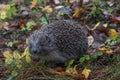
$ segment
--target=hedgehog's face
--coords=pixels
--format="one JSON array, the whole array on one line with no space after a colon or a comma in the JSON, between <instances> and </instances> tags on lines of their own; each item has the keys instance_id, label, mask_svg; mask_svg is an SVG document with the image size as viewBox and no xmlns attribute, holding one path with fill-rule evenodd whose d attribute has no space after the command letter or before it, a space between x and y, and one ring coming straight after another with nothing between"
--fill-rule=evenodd
<instances>
[{"instance_id":1,"label":"hedgehog's face","mask_svg":"<svg viewBox=\"0 0 120 80\"><path fill-rule=\"evenodd\" d=\"M40 36L33 35L29 37L28 41L28 45L31 56L37 58L41 58L39 57L43 56L41 57L49 55L50 51L51 51L55 48L53 48L53 44L51 38L47 36L41 35L42 36L38 35Z\"/></svg>"}]
</instances>

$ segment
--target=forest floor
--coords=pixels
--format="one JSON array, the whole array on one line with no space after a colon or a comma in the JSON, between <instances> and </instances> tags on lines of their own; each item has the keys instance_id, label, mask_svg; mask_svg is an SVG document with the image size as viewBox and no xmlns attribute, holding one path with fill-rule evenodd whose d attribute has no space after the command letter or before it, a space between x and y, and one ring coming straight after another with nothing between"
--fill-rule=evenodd
<instances>
[{"instance_id":1,"label":"forest floor","mask_svg":"<svg viewBox=\"0 0 120 80\"><path fill-rule=\"evenodd\" d=\"M0 3L0 80L120 80L120 2L119 0L113 1L115 0L8 0L1 0ZM78 25L82 25L88 38L89 46L87 53L91 55L85 55L81 57L77 64L74 64L74 60L69 61L66 66L65 68L59 66L55 68L51 68L47 66L44 64L39 64L36 62L32 61L29 55L28 49L27 46L28 41L27 39L30 34L34 31L38 29L42 26L44 26L58 20L72 20L76 21Z\"/></svg>"}]
</instances>

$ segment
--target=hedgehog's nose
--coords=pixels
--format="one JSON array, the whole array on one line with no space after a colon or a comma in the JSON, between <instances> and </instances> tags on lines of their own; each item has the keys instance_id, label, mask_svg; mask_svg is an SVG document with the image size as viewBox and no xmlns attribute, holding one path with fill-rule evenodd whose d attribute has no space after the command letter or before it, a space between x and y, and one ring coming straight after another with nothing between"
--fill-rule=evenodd
<instances>
[{"instance_id":1,"label":"hedgehog's nose","mask_svg":"<svg viewBox=\"0 0 120 80\"><path fill-rule=\"evenodd\" d=\"M36 49L32 49L31 52L31 53L36 54L38 51Z\"/></svg>"}]
</instances>

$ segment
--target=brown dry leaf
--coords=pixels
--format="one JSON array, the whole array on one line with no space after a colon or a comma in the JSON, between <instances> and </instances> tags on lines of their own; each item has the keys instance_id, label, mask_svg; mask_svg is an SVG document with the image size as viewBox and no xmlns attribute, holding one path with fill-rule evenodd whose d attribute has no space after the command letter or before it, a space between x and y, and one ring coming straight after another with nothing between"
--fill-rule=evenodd
<instances>
[{"instance_id":1,"label":"brown dry leaf","mask_svg":"<svg viewBox=\"0 0 120 80\"><path fill-rule=\"evenodd\" d=\"M114 38L118 36L118 34L115 29L110 29L108 32L109 37Z\"/></svg>"},{"instance_id":2,"label":"brown dry leaf","mask_svg":"<svg viewBox=\"0 0 120 80\"><path fill-rule=\"evenodd\" d=\"M78 8L74 10L74 14L72 16L77 18L79 15L80 14L84 12L84 8L80 7L82 8Z\"/></svg>"},{"instance_id":3,"label":"brown dry leaf","mask_svg":"<svg viewBox=\"0 0 120 80\"><path fill-rule=\"evenodd\" d=\"M53 10L49 5L47 7L46 5L43 9L44 12L51 13Z\"/></svg>"},{"instance_id":4,"label":"brown dry leaf","mask_svg":"<svg viewBox=\"0 0 120 80\"><path fill-rule=\"evenodd\" d=\"M56 70L49 68L48 67L47 71L52 74L61 74L61 73L56 71Z\"/></svg>"},{"instance_id":5,"label":"brown dry leaf","mask_svg":"<svg viewBox=\"0 0 120 80\"><path fill-rule=\"evenodd\" d=\"M114 16L111 18L111 22L114 23L120 23L120 16L118 17L114 17Z\"/></svg>"},{"instance_id":6,"label":"brown dry leaf","mask_svg":"<svg viewBox=\"0 0 120 80\"><path fill-rule=\"evenodd\" d=\"M86 77L84 78L88 78L91 71L90 69L84 68L84 71L83 69L82 74Z\"/></svg>"},{"instance_id":7,"label":"brown dry leaf","mask_svg":"<svg viewBox=\"0 0 120 80\"><path fill-rule=\"evenodd\" d=\"M99 49L98 47L98 50L109 54L109 53L113 53L113 50L109 48L104 47L100 47Z\"/></svg>"},{"instance_id":8,"label":"brown dry leaf","mask_svg":"<svg viewBox=\"0 0 120 80\"><path fill-rule=\"evenodd\" d=\"M37 0L32 0L30 7L30 9L32 9L36 7L37 5Z\"/></svg>"}]
</instances>

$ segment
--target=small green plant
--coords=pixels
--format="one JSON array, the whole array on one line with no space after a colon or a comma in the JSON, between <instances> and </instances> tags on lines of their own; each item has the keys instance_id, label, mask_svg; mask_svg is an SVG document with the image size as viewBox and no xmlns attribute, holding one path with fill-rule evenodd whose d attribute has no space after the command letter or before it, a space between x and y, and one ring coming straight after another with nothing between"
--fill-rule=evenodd
<instances>
[{"instance_id":1,"label":"small green plant","mask_svg":"<svg viewBox=\"0 0 120 80\"><path fill-rule=\"evenodd\" d=\"M115 45L115 44L120 42L120 36L119 36L115 38L108 38L105 42L106 46L110 46Z\"/></svg>"},{"instance_id":2,"label":"small green plant","mask_svg":"<svg viewBox=\"0 0 120 80\"><path fill-rule=\"evenodd\" d=\"M88 55L82 55L84 56L80 58L79 61L81 64L85 61L88 60L86 61L90 60L90 56Z\"/></svg>"},{"instance_id":3,"label":"small green plant","mask_svg":"<svg viewBox=\"0 0 120 80\"><path fill-rule=\"evenodd\" d=\"M6 5L6 7L7 13L6 11L7 18L12 18L13 15L16 15L17 10L14 3Z\"/></svg>"},{"instance_id":4,"label":"small green plant","mask_svg":"<svg viewBox=\"0 0 120 80\"><path fill-rule=\"evenodd\" d=\"M96 52L98 53L94 53L92 56L92 58L96 59L98 57L103 55L103 53L101 52Z\"/></svg>"},{"instance_id":5,"label":"small green plant","mask_svg":"<svg viewBox=\"0 0 120 80\"><path fill-rule=\"evenodd\" d=\"M26 28L27 30L31 30L33 27L34 26L37 24L33 21L30 21L26 23Z\"/></svg>"},{"instance_id":6,"label":"small green plant","mask_svg":"<svg viewBox=\"0 0 120 80\"><path fill-rule=\"evenodd\" d=\"M9 47L12 47L14 43L10 41L10 42L7 43L8 48Z\"/></svg>"},{"instance_id":7,"label":"small green plant","mask_svg":"<svg viewBox=\"0 0 120 80\"><path fill-rule=\"evenodd\" d=\"M18 43L18 41L14 41L14 42L11 41L6 44L7 46L8 47L13 47L14 44Z\"/></svg>"},{"instance_id":8,"label":"small green plant","mask_svg":"<svg viewBox=\"0 0 120 80\"><path fill-rule=\"evenodd\" d=\"M71 60L65 63L66 67L66 69L72 68L71 67L74 62L74 59Z\"/></svg>"}]
</instances>

